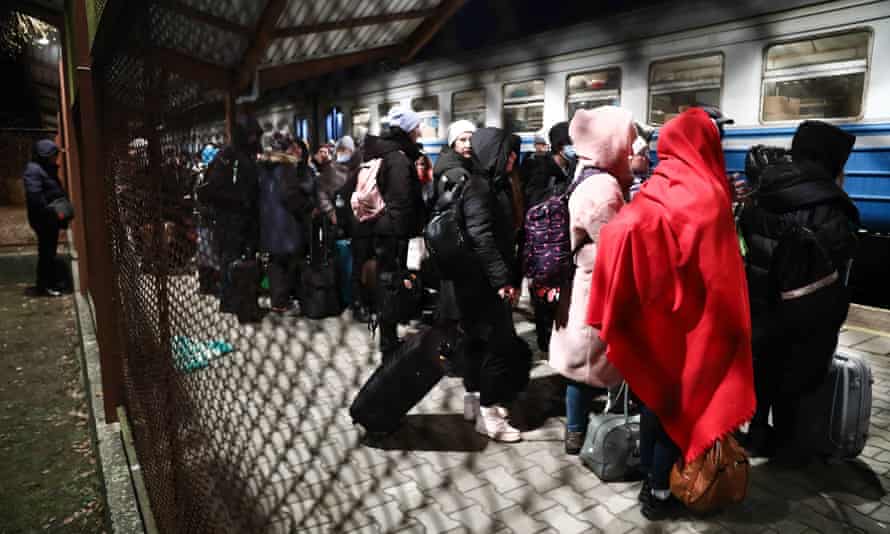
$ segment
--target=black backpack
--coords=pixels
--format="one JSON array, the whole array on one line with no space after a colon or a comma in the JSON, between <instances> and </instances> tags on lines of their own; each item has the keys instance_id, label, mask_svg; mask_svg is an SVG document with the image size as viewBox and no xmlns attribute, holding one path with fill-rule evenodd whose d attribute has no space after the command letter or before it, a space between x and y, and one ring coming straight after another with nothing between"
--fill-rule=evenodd
<instances>
[{"instance_id":1,"label":"black backpack","mask_svg":"<svg viewBox=\"0 0 890 534\"><path fill-rule=\"evenodd\" d=\"M459 279L475 261L475 256L466 236L461 201L463 190L469 177L466 170L458 167L445 173L441 179L444 183L436 202L433 215L424 230L424 237L431 259L443 279L448 280Z\"/></svg>"},{"instance_id":2,"label":"black backpack","mask_svg":"<svg viewBox=\"0 0 890 534\"><path fill-rule=\"evenodd\" d=\"M762 145L754 145L749 149L745 159L745 174L752 189L757 190L761 181L761 177L764 170L768 167L778 164L791 162L791 155L789 150L781 147L774 147Z\"/></svg>"},{"instance_id":3,"label":"black backpack","mask_svg":"<svg viewBox=\"0 0 890 534\"><path fill-rule=\"evenodd\" d=\"M836 266L827 248L818 233L805 225L790 222L781 233L772 255L769 271L770 286L780 302L785 303L811 295L832 286L845 284L846 266Z\"/></svg>"}]
</instances>

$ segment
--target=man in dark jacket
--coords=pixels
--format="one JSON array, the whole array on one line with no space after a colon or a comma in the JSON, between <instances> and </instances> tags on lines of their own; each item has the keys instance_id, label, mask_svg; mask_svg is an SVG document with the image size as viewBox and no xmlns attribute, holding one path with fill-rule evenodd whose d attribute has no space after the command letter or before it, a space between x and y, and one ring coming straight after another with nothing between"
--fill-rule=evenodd
<instances>
[{"instance_id":1,"label":"man in dark jacket","mask_svg":"<svg viewBox=\"0 0 890 534\"><path fill-rule=\"evenodd\" d=\"M774 454L790 459L801 458L794 439L801 395L819 387L827 375L837 343L839 330L846 318L849 302L845 279L855 249L859 215L855 206L840 186L844 167L856 138L831 124L807 120L800 125L792 141L792 161L774 164L762 171L760 189L742 213L740 224L747 249L746 262L751 306L755 379L758 407L745 443L755 455ZM805 230L807 235L813 235L826 261L818 262L809 257L782 254ZM798 275L820 268L827 271L803 280ZM767 424L771 408L773 413L773 429Z\"/></svg>"},{"instance_id":2,"label":"man in dark jacket","mask_svg":"<svg viewBox=\"0 0 890 534\"><path fill-rule=\"evenodd\" d=\"M306 147L301 142L292 148L294 142L286 136L277 133L271 145L272 150L261 157L259 165L259 195L260 249L270 255L268 269L272 312L287 314L293 313L290 298L296 283L299 267L304 255L309 219L315 206L316 191L306 160Z\"/></svg>"},{"instance_id":3,"label":"man in dark jacket","mask_svg":"<svg viewBox=\"0 0 890 534\"><path fill-rule=\"evenodd\" d=\"M213 236L212 242L223 273L220 284L220 292L222 296L230 282L229 269L231 263L243 255L249 256L255 253L258 243L258 214L257 210L258 178L257 156L260 151L259 141L263 132L255 118L240 115L233 127L231 143L217 153L207 170L204 183L198 190L198 200L209 215ZM228 311L226 303L221 303L221 310Z\"/></svg>"},{"instance_id":4,"label":"man in dark jacket","mask_svg":"<svg viewBox=\"0 0 890 534\"><path fill-rule=\"evenodd\" d=\"M56 255L59 232L63 224L58 215L50 207L50 203L66 196L58 177L58 159L59 149L53 141L45 139L36 142L33 148L32 159L26 166L23 175L26 198L28 220L38 239L38 258L36 286L28 291L36 296L61 296L60 278L56 270Z\"/></svg>"},{"instance_id":5,"label":"man in dark jacket","mask_svg":"<svg viewBox=\"0 0 890 534\"><path fill-rule=\"evenodd\" d=\"M384 212L373 222L374 251L377 262L377 307L380 332L380 349L385 359L398 347L400 342L397 335L399 288L403 283L406 270L408 242L411 237L419 234L422 223L423 207L421 188L414 163L420 155L416 142L420 135L420 118L412 111L395 107L389 113L390 128L388 132L379 137L368 135L364 142L364 161L381 158L382 162L378 177L378 187L385 204Z\"/></svg>"},{"instance_id":6,"label":"man in dark jacket","mask_svg":"<svg viewBox=\"0 0 890 534\"><path fill-rule=\"evenodd\" d=\"M516 335L512 319L512 303L518 298L512 194L509 176L519 156L519 138L496 128L481 128L472 135L472 145L478 167L465 185L460 198L460 206L468 241L478 261L478 269L468 271L468 276L454 280L462 327L466 335L465 346L464 384L468 392L479 392L480 411L476 415L476 431L495 440L512 442L521 440L521 433L509 423L508 405L525 386L528 378L528 364L516 351Z\"/></svg>"},{"instance_id":7,"label":"man in dark jacket","mask_svg":"<svg viewBox=\"0 0 890 534\"><path fill-rule=\"evenodd\" d=\"M525 195L525 211L556 194L564 192L574 172L575 158L572 142L568 133L568 122L560 122L553 126L549 133L551 153L541 156L537 155L527 158L520 169L520 175ZM538 348L545 353L548 349L550 337L556 309L555 303L550 302L543 296L536 293L538 288L530 287L530 298L534 313Z\"/></svg>"}]
</instances>

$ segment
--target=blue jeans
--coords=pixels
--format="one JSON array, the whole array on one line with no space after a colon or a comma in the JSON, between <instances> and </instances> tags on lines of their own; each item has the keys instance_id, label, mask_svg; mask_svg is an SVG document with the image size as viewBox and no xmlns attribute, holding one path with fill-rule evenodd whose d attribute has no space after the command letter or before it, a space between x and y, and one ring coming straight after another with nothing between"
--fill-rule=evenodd
<instances>
[{"instance_id":1,"label":"blue jeans","mask_svg":"<svg viewBox=\"0 0 890 534\"><path fill-rule=\"evenodd\" d=\"M567 430L571 432L585 432L589 422L589 417L592 407L592 402L597 390L591 386L579 382L569 381L567 386L566 397Z\"/></svg>"},{"instance_id":2,"label":"blue jeans","mask_svg":"<svg viewBox=\"0 0 890 534\"><path fill-rule=\"evenodd\" d=\"M641 406L641 430L640 439L641 469L647 474L651 489L662 490L670 489L670 474L673 466L680 454L679 449L665 432L656 414L644 406Z\"/></svg>"}]
</instances>

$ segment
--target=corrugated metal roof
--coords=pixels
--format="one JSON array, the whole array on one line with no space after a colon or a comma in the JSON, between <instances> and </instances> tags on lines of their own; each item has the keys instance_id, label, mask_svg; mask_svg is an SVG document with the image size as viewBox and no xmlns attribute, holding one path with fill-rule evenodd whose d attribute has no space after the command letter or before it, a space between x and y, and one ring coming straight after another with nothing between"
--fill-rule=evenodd
<instances>
[{"instance_id":1,"label":"corrugated metal roof","mask_svg":"<svg viewBox=\"0 0 890 534\"><path fill-rule=\"evenodd\" d=\"M278 22L278 28L288 28L328 22L334 22L376 15L384 15L437 7L439 0L385 0L356 2L347 0L333 1L301 0L291 0Z\"/></svg>"},{"instance_id":2,"label":"corrugated metal roof","mask_svg":"<svg viewBox=\"0 0 890 534\"><path fill-rule=\"evenodd\" d=\"M405 39L422 23L422 19L402 21L308 34L297 37L287 37L274 40L268 48L262 64L268 66L284 64L335 56L399 43Z\"/></svg>"},{"instance_id":3,"label":"corrugated metal roof","mask_svg":"<svg viewBox=\"0 0 890 534\"><path fill-rule=\"evenodd\" d=\"M186 18L163 7L152 5L150 9L151 23L151 41L158 46L174 49L198 59L229 68L237 66L248 46L245 38L198 21Z\"/></svg>"},{"instance_id":4,"label":"corrugated metal roof","mask_svg":"<svg viewBox=\"0 0 890 534\"><path fill-rule=\"evenodd\" d=\"M256 23L265 6L266 2L254 0L177 0L180 2L191 7L249 28L252 28Z\"/></svg>"}]
</instances>

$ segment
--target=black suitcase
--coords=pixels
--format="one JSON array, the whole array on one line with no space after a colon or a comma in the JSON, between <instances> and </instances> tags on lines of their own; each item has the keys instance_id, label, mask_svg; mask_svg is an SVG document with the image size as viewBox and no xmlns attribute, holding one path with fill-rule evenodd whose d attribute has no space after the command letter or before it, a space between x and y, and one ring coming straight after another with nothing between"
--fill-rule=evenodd
<instances>
[{"instance_id":1,"label":"black suitcase","mask_svg":"<svg viewBox=\"0 0 890 534\"><path fill-rule=\"evenodd\" d=\"M343 308L340 301L340 293L338 285L338 267L336 262L332 257L328 239L329 226L314 223L311 242L309 248L310 252L307 264L303 269L300 276L301 288L301 311L304 316L313 319L319 319L339 315Z\"/></svg>"},{"instance_id":2,"label":"black suitcase","mask_svg":"<svg viewBox=\"0 0 890 534\"><path fill-rule=\"evenodd\" d=\"M447 357L449 352L446 333L442 328L427 327L405 338L400 346L371 376L361 389L350 407L350 414L354 422L362 425L369 433L390 433L397 429L401 420L444 376Z\"/></svg>"},{"instance_id":3,"label":"black suitcase","mask_svg":"<svg viewBox=\"0 0 890 534\"><path fill-rule=\"evenodd\" d=\"M258 305L260 270L258 262L254 259L236 260L229 265L230 282L224 290L220 304L220 308L223 313L232 313L236 315L240 323L258 322L261 318L261 311Z\"/></svg>"}]
</instances>

